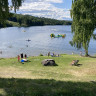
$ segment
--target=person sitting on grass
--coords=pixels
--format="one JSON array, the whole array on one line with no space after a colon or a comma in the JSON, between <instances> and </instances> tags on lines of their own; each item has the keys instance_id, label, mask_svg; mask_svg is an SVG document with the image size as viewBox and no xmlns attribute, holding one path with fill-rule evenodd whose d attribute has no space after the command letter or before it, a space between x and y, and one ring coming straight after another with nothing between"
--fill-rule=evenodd
<instances>
[{"instance_id":1,"label":"person sitting on grass","mask_svg":"<svg viewBox=\"0 0 96 96\"><path fill-rule=\"evenodd\" d=\"M53 57L55 57L55 54L53 53L50 55Z\"/></svg>"},{"instance_id":2,"label":"person sitting on grass","mask_svg":"<svg viewBox=\"0 0 96 96\"><path fill-rule=\"evenodd\" d=\"M27 59L23 59L22 58L21 62L23 65L25 61L26 63L28 60Z\"/></svg>"},{"instance_id":3,"label":"person sitting on grass","mask_svg":"<svg viewBox=\"0 0 96 96\"><path fill-rule=\"evenodd\" d=\"M71 64L73 67L73 65L76 66L78 65L79 60L73 60Z\"/></svg>"}]
</instances>

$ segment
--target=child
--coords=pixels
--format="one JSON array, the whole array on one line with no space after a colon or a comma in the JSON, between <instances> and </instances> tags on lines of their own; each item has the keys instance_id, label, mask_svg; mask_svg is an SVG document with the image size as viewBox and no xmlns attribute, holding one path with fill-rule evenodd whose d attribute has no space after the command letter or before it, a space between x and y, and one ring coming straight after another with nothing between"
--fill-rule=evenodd
<instances>
[{"instance_id":1,"label":"child","mask_svg":"<svg viewBox=\"0 0 96 96\"><path fill-rule=\"evenodd\" d=\"M18 54L18 62L20 62L20 56Z\"/></svg>"},{"instance_id":2,"label":"child","mask_svg":"<svg viewBox=\"0 0 96 96\"><path fill-rule=\"evenodd\" d=\"M25 58L26 60L27 56L25 53Z\"/></svg>"}]
</instances>

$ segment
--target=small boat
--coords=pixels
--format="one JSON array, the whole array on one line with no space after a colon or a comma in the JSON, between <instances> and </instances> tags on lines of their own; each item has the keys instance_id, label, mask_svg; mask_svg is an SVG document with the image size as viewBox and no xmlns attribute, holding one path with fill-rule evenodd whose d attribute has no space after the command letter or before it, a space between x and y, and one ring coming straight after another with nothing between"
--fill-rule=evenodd
<instances>
[{"instance_id":1,"label":"small boat","mask_svg":"<svg viewBox=\"0 0 96 96\"><path fill-rule=\"evenodd\" d=\"M29 40L25 40L29 42L30 41L32 40L27 39Z\"/></svg>"},{"instance_id":2,"label":"small boat","mask_svg":"<svg viewBox=\"0 0 96 96\"><path fill-rule=\"evenodd\" d=\"M24 29L23 32L26 32Z\"/></svg>"}]
</instances>

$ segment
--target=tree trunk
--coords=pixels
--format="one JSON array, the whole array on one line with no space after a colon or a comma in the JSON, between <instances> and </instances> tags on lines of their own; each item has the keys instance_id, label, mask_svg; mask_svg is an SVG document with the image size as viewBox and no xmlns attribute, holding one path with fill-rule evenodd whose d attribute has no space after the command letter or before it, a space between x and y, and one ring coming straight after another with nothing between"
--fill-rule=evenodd
<instances>
[{"instance_id":1,"label":"tree trunk","mask_svg":"<svg viewBox=\"0 0 96 96\"><path fill-rule=\"evenodd\" d=\"M88 57L89 56L88 51L89 50L85 50L85 56Z\"/></svg>"}]
</instances>

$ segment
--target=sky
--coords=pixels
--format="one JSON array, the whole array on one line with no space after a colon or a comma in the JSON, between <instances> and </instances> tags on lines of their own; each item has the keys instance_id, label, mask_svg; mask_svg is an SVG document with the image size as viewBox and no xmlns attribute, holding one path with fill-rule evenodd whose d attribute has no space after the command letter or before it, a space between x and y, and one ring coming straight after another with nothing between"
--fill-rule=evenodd
<instances>
[{"instance_id":1,"label":"sky","mask_svg":"<svg viewBox=\"0 0 96 96\"><path fill-rule=\"evenodd\" d=\"M71 6L72 4L72 0L25 0L24 2L17 12L19 14L26 14L34 16L39 17L51 18L61 20L71 20L70 13Z\"/></svg>"}]
</instances>

